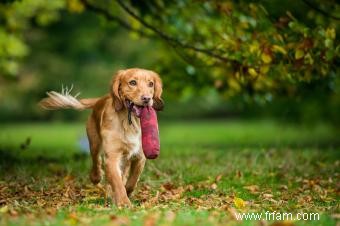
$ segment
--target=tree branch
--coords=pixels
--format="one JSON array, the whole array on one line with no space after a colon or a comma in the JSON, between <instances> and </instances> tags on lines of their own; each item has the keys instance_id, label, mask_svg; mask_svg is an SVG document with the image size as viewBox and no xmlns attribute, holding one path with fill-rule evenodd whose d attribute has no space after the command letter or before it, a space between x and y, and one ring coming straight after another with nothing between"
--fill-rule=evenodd
<instances>
[{"instance_id":1,"label":"tree branch","mask_svg":"<svg viewBox=\"0 0 340 226\"><path fill-rule=\"evenodd\" d=\"M115 21L124 28L130 31L135 32L144 37L153 38L154 38L153 36L144 32L144 31L133 28L130 24L121 18L117 16L111 14L107 11L106 10L91 4L86 0L81 0L82 4L89 10L95 12L95 13L103 15L107 20L111 21Z\"/></svg>"},{"instance_id":2,"label":"tree branch","mask_svg":"<svg viewBox=\"0 0 340 226\"><path fill-rule=\"evenodd\" d=\"M172 46L175 46L180 47L186 49L192 50L196 52L201 53L219 60L224 62L228 62L233 64L235 66L239 67L241 66L239 62L238 61L227 58L208 49L202 48L197 47L181 41L167 34L155 27L148 23L142 18L139 16L126 5L124 4L122 0L116 0L117 2L125 12L138 21L145 27L152 31L156 34L161 38L167 42Z\"/></svg>"},{"instance_id":3,"label":"tree branch","mask_svg":"<svg viewBox=\"0 0 340 226\"><path fill-rule=\"evenodd\" d=\"M311 8L327 17L337 20L340 20L340 17L336 17L336 16L330 14L314 5L310 2L307 0L302 0L305 4Z\"/></svg>"}]
</instances>

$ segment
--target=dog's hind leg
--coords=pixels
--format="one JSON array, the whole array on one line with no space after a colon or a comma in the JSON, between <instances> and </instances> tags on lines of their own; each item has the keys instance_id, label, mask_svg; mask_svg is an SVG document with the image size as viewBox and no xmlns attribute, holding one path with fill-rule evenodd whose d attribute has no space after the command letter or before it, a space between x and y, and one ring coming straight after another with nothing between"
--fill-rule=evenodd
<instances>
[{"instance_id":1,"label":"dog's hind leg","mask_svg":"<svg viewBox=\"0 0 340 226\"><path fill-rule=\"evenodd\" d=\"M102 164L100 152L101 148L101 139L97 131L96 125L92 115L88 119L87 123L87 127L86 129L89 142L92 160L92 168L90 174L90 180L91 180L93 184L97 184L101 181L102 177L102 169L101 164Z\"/></svg>"}]
</instances>

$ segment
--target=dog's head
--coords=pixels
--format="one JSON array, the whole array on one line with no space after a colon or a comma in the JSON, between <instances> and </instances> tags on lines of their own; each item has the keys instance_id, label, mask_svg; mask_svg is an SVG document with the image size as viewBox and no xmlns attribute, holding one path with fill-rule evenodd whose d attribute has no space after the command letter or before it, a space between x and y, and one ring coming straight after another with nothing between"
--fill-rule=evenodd
<instances>
[{"instance_id":1,"label":"dog's head","mask_svg":"<svg viewBox=\"0 0 340 226\"><path fill-rule=\"evenodd\" d=\"M149 106L153 106L154 109L159 111L163 109L163 100L161 99L162 89L162 83L160 78L158 74L152 71L143 69L134 68L130 69L124 70L119 70L114 76L110 87L110 91L113 101L114 106L116 111L120 111L125 107L137 106L138 107Z\"/></svg>"}]
</instances>

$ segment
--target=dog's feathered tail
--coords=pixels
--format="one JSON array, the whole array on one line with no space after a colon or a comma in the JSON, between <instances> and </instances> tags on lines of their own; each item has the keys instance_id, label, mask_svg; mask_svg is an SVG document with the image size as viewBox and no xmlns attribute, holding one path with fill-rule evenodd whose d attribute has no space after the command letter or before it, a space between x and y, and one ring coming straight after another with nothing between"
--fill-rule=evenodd
<instances>
[{"instance_id":1,"label":"dog's feathered tail","mask_svg":"<svg viewBox=\"0 0 340 226\"><path fill-rule=\"evenodd\" d=\"M48 97L43 99L39 102L39 106L47 110L65 109L69 109L82 110L92 108L95 104L100 98L96 98L82 99L78 100L77 97L79 93L74 96L73 97L70 93L72 89L72 88L71 86L71 89L63 88L62 87L62 92L60 93L53 91L47 92Z\"/></svg>"}]
</instances>

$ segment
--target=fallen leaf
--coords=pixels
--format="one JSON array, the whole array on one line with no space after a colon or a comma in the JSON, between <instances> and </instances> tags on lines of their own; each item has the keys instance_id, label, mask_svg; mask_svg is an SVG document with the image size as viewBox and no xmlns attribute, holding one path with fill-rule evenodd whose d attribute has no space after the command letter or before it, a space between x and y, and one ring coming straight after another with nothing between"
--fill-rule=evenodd
<instances>
[{"instance_id":1,"label":"fallen leaf","mask_svg":"<svg viewBox=\"0 0 340 226\"><path fill-rule=\"evenodd\" d=\"M331 217L335 219L340 219L340 213L334 213L336 214L332 214Z\"/></svg>"},{"instance_id":2,"label":"fallen leaf","mask_svg":"<svg viewBox=\"0 0 340 226\"><path fill-rule=\"evenodd\" d=\"M267 199L273 198L273 195L271 194L263 194L262 196Z\"/></svg>"},{"instance_id":3,"label":"fallen leaf","mask_svg":"<svg viewBox=\"0 0 340 226\"><path fill-rule=\"evenodd\" d=\"M78 219L78 218L75 212L73 212L69 214L69 218L74 219Z\"/></svg>"},{"instance_id":4,"label":"fallen leaf","mask_svg":"<svg viewBox=\"0 0 340 226\"><path fill-rule=\"evenodd\" d=\"M110 219L114 224L115 225L129 225L129 219L125 217L119 217L115 215L110 215Z\"/></svg>"},{"instance_id":5,"label":"fallen leaf","mask_svg":"<svg viewBox=\"0 0 340 226\"><path fill-rule=\"evenodd\" d=\"M286 185L281 185L278 187L282 190L288 190L288 186Z\"/></svg>"},{"instance_id":6,"label":"fallen leaf","mask_svg":"<svg viewBox=\"0 0 340 226\"><path fill-rule=\"evenodd\" d=\"M268 225L267 221L261 220L260 220L258 224L260 226L267 226Z\"/></svg>"},{"instance_id":7,"label":"fallen leaf","mask_svg":"<svg viewBox=\"0 0 340 226\"><path fill-rule=\"evenodd\" d=\"M211 189L216 190L217 189L217 185L218 184L214 183L211 185Z\"/></svg>"},{"instance_id":8,"label":"fallen leaf","mask_svg":"<svg viewBox=\"0 0 340 226\"><path fill-rule=\"evenodd\" d=\"M238 209L242 209L245 208L246 205L244 200L240 198L236 197L235 197L233 201L236 208L237 207Z\"/></svg>"},{"instance_id":9,"label":"fallen leaf","mask_svg":"<svg viewBox=\"0 0 340 226\"><path fill-rule=\"evenodd\" d=\"M186 186L186 191L193 191L194 190L194 186L190 184L191 185Z\"/></svg>"},{"instance_id":10,"label":"fallen leaf","mask_svg":"<svg viewBox=\"0 0 340 226\"><path fill-rule=\"evenodd\" d=\"M57 213L57 209L55 208L49 207L51 208L47 208L46 211L46 213L53 216Z\"/></svg>"},{"instance_id":11,"label":"fallen leaf","mask_svg":"<svg viewBox=\"0 0 340 226\"><path fill-rule=\"evenodd\" d=\"M113 221L115 221L118 217L115 215L110 215L110 219Z\"/></svg>"},{"instance_id":12,"label":"fallen leaf","mask_svg":"<svg viewBox=\"0 0 340 226\"><path fill-rule=\"evenodd\" d=\"M79 218L77 217L76 213L73 212L69 214L69 220L68 221L70 225L75 225L79 222Z\"/></svg>"},{"instance_id":13,"label":"fallen leaf","mask_svg":"<svg viewBox=\"0 0 340 226\"><path fill-rule=\"evenodd\" d=\"M230 214L234 220L239 220L235 217L239 214L238 213L236 209L232 207L228 207L227 209Z\"/></svg>"},{"instance_id":14,"label":"fallen leaf","mask_svg":"<svg viewBox=\"0 0 340 226\"><path fill-rule=\"evenodd\" d=\"M310 195L306 195L306 196L301 197L298 199L298 203L304 205L302 204L310 203L313 199Z\"/></svg>"},{"instance_id":15,"label":"fallen leaf","mask_svg":"<svg viewBox=\"0 0 340 226\"><path fill-rule=\"evenodd\" d=\"M258 192L259 190L259 186L255 185L251 185L247 186L244 186L244 188L252 193Z\"/></svg>"},{"instance_id":16,"label":"fallen leaf","mask_svg":"<svg viewBox=\"0 0 340 226\"><path fill-rule=\"evenodd\" d=\"M12 209L12 210L9 211L9 214L13 217L17 217L19 215L17 211Z\"/></svg>"},{"instance_id":17,"label":"fallen leaf","mask_svg":"<svg viewBox=\"0 0 340 226\"><path fill-rule=\"evenodd\" d=\"M243 175L241 171L239 170L236 171L236 176L237 178L241 178Z\"/></svg>"},{"instance_id":18,"label":"fallen leaf","mask_svg":"<svg viewBox=\"0 0 340 226\"><path fill-rule=\"evenodd\" d=\"M271 226L294 226L294 224L290 221L281 221L279 222L275 222L270 225Z\"/></svg>"},{"instance_id":19,"label":"fallen leaf","mask_svg":"<svg viewBox=\"0 0 340 226\"><path fill-rule=\"evenodd\" d=\"M170 183L166 183L161 186L166 190L171 190L175 188L176 187L172 184Z\"/></svg>"},{"instance_id":20,"label":"fallen leaf","mask_svg":"<svg viewBox=\"0 0 340 226\"><path fill-rule=\"evenodd\" d=\"M221 174L217 176L216 175L215 181L218 182L222 179L222 174Z\"/></svg>"},{"instance_id":21,"label":"fallen leaf","mask_svg":"<svg viewBox=\"0 0 340 226\"><path fill-rule=\"evenodd\" d=\"M156 214L150 214L148 215L147 215L144 221L144 222L143 226L152 226L156 225L156 222L158 218L158 215Z\"/></svg>"}]
</instances>

